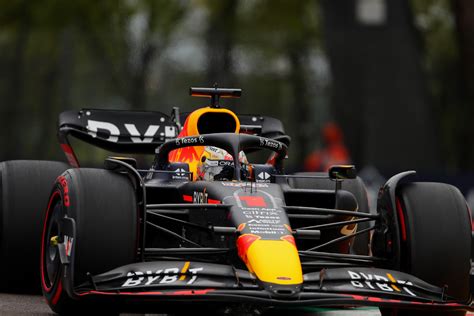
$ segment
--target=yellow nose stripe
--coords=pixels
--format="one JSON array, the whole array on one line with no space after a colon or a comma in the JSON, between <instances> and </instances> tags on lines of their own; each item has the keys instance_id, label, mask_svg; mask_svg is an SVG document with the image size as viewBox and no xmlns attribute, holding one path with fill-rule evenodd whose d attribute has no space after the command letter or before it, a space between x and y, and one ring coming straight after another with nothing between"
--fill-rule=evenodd
<instances>
[{"instance_id":1,"label":"yellow nose stripe","mask_svg":"<svg viewBox=\"0 0 474 316\"><path fill-rule=\"evenodd\" d=\"M249 248L247 254L249 270L252 270L261 281L278 284L292 285L297 284L301 284L303 280L301 264L297 249L294 245L287 241L281 240L256 240Z\"/></svg>"}]
</instances>

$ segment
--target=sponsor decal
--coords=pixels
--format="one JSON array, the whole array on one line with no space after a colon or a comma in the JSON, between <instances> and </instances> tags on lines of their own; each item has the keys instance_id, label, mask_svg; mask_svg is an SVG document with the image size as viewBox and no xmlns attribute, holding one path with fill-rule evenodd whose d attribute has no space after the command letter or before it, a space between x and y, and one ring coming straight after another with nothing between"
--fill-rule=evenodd
<instances>
[{"instance_id":1,"label":"sponsor decal","mask_svg":"<svg viewBox=\"0 0 474 316\"><path fill-rule=\"evenodd\" d=\"M193 194L193 203L201 204L205 204L208 203L208 193L205 192L205 189L204 192L199 192L195 191Z\"/></svg>"},{"instance_id":2,"label":"sponsor decal","mask_svg":"<svg viewBox=\"0 0 474 316\"><path fill-rule=\"evenodd\" d=\"M158 131L160 126L158 125L152 125L148 126L143 138L141 136L139 132L134 124L125 124L125 128L126 128L131 137L132 142L137 143L150 143L152 142L154 137Z\"/></svg>"},{"instance_id":3,"label":"sponsor decal","mask_svg":"<svg viewBox=\"0 0 474 316\"><path fill-rule=\"evenodd\" d=\"M280 211L270 209L246 208L242 208L242 212L246 218L251 219L256 219L262 222L267 223L279 224L281 222Z\"/></svg>"},{"instance_id":4,"label":"sponsor decal","mask_svg":"<svg viewBox=\"0 0 474 316\"><path fill-rule=\"evenodd\" d=\"M64 206L69 208L70 204L68 185L66 178L63 176L59 176L57 179L57 183L58 181L63 189L63 195L62 197Z\"/></svg>"},{"instance_id":5,"label":"sponsor decal","mask_svg":"<svg viewBox=\"0 0 474 316\"><path fill-rule=\"evenodd\" d=\"M261 234L280 235L285 233L285 227L282 223L281 210L269 208L260 208L256 207L252 208L246 207L242 207L242 213L248 220L247 225L251 233L256 234Z\"/></svg>"},{"instance_id":6,"label":"sponsor decal","mask_svg":"<svg viewBox=\"0 0 474 316\"><path fill-rule=\"evenodd\" d=\"M88 134L95 138L97 137L97 134L99 130L107 131L110 135L109 137L105 138L105 140L112 142L118 142L118 136L120 135L120 131L118 127L112 123L99 121L92 120L88 120L86 128L88 129Z\"/></svg>"},{"instance_id":7,"label":"sponsor decal","mask_svg":"<svg viewBox=\"0 0 474 316\"><path fill-rule=\"evenodd\" d=\"M219 166L228 166L232 167L234 166L234 162L231 160L219 160L218 163Z\"/></svg>"},{"instance_id":8,"label":"sponsor decal","mask_svg":"<svg viewBox=\"0 0 474 316\"><path fill-rule=\"evenodd\" d=\"M249 221L248 220L247 225L248 229L251 234L260 235L282 235L287 234L287 231L283 225L279 224L272 223L268 223L267 224L268 220L259 220L253 219Z\"/></svg>"},{"instance_id":9,"label":"sponsor decal","mask_svg":"<svg viewBox=\"0 0 474 316\"><path fill-rule=\"evenodd\" d=\"M64 241L65 249L67 257L70 257L72 253L72 250L74 238L66 235L64 237Z\"/></svg>"},{"instance_id":10,"label":"sponsor decal","mask_svg":"<svg viewBox=\"0 0 474 316\"><path fill-rule=\"evenodd\" d=\"M256 180L258 182L270 182L271 175L267 172L261 172L257 175Z\"/></svg>"},{"instance_id":11,"label":"sponsor decal","mask_svg":"<svg viewBox=\"0 0 474 316\"><path fill-rule=\"evenodd\" d=\"M405 286L413 286L413 283L403 280L397 280L389 273L386 274L386 276L374 274L359 272L348 270L348 273L351 279L351 285L356 288L368 289L375 290L380 290L386 292L404 292L416 297L417 295L415 294L408 288Z\"/></svg>"},{"instance_id":12,"label":"sponsor decal","mask_svg":"<svg viewBox=\"0 0 474 316\"><path fill-rule=\"evenodd\" d=\"M203 136L199 136L197 137L192 137L178 138L175 140L176 146L186 145L191 144L203 144L204 142L204 138Z\"/></svg>"},{"instance_id":13,"label":"sponsor decal","mask_svg":"<svg viewBox=\"0 0 474 316\"><path fill-rule=\"evenodd\" d=\"M221 182L222 185L226 187L245 188L243 187L252 186L259 188L266 188L270 187L266 184L264 183L257 183L239 182Z\"/></svg>"},{"instance_id":14,"label":"sponsor decal","mask_svg":"<svg viewBox=\"0 0 474 316\"><path fill-rule=\"evenodd\" d=\"M275 149L280 150L282 149L282 144L276 141L274 141L264 138L260 138L260 146L262 147L266 147Z\"/></svg>"},{"instance_id":15,"label":"sponsor decal","mask_svg":"<svg viewBox=\"0 0 474 316\"><path fill-rule=\"evenodd\" d=\"M179 168L175 170L176 175L179 176L183 177L186 176L186 170L182 168Z\"/></svg>"},{"instance_id":16,"label":"sponsor decal","mask_svg":"<svg viewBox=\"0 0 474 316\"><path fill-rule=\"evenodd\" d=\"M220 149L218 147L212 146L207 146L206 151L210 151L214 153L220 153Z\"/></svg>"},{"instance_id":17,"label":"sponsor decal","mask_svg":"<svg viewBox=\"0 0 474 316\"><path fill-rule=\"evenodd\" d=\"M205 192L205 189L204 192L200 192L194 191L193 196L189 195L183 195L183 200L186 202L190 202L198 204L206 204L204 203L213 204L221 204L221 201L219 200L212 199L208 198L208 193Z\"/></svg>"},{"instance_id":18,"label":"sponsor decal","mask_svg":"<svg viewBox=\"0 0 474 316\"><path fill-rule=\"evenodd\" d=\"M124 126L130 138L133 143L150 143L154 140L158 133L161 126L164 131L158 135L160 139L167 138L174 138L177 134L177 130L175 126L171 126L149 125L143 135L139 132L135 124L131 123L125 123ZM87 126L88 134L95 138L96 138L99 131L102 130L110 135L104 139L111 142L118 142L119 138L121 134L120 130L118 126L114 124L109 122L92 120L87 120Z\"/></svg>"},{"instance_id":19,"label":"sponsor decal","mask_svg":"<svg viewBox=\"0 0 474 316\"><path fill-rule=\"evenodd\" d=\"M174 174L172 175L172 179L188 179L187 175L187 171L186 170L182 168L177 168L179 169L174 170Z\"/></svg>"},{"instance_id":20,"label":"sponsor decal","mask_svg":"<svg viewBox=\"0 0 474 316\"><path fill-rule=\"evenodd\" d=\"M197 280L199 272L204 271L203 267L189 268L190 263L186 262L182 268L175 267L166 269L162 269L155 271L133 271L127 273L127 280L123 283L121 287L127 287L146 286L162 284L173 284L179 282L183 282L187 285L191 285Z\"/></svg>"}]
</instances>

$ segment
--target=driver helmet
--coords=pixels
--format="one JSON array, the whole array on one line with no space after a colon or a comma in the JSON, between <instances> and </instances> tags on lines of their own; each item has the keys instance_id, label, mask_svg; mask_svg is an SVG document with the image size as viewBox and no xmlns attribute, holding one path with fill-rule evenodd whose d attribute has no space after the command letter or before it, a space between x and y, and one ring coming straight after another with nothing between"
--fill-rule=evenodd
<instances>
[{"instance_id":1,"label":"driver helmet","mask_svg":"<svg viewBox=\"0 0 474 316\"><path fill-rule=\"evenodd\" d=\"M212 181L216 180L225 181L232 180L234 175L234 162L231 154L220 148L213 146L205 146L203 153L197 166L197 170L198 180ZM247 157L242 150L239 154L239 161L242 166L242 178L246 178L246 174L247 172L246 167L248 163Z\"/></svg>"}]
</instances>

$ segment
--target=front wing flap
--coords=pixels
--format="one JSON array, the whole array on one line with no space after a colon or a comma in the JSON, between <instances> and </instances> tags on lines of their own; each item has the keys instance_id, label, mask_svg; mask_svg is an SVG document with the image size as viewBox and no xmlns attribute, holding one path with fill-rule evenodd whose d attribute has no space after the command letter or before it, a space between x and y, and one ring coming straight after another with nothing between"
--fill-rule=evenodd
<instances>
[{"instance_id":1,"label":"front wing flap","mask_svg":"<svg viewBox=\"0 0 474 316\"><path fill-rule=\"evenodd\" d=\"M308 273L304 275L304 282L298 291L271 292L266 290L262 283L246 270L237 269L229 265L182 261L160 261L130 264L90 278L90 280L74 289L76 298L108 296L132 298L137 301L155 299L161 303L188 300L191 295L193 301L240 303L257 304L261 306L322 306L330 307L345 306L387 306L418 309L427 308L463 310L473 310L469 302L458 301L444 294L446 289L431 285L411 275L397 271L374 268L343 268L323 269L319 272Z\"/></svg>"},{"instance_id":2,"label":"front wing flap","mask_svg":"<svg viewBox=\"0 0 474 316\"><path fill-rule=\"evenodd\" d=\"M255 277L246 270L238 270L228 265L224 265L208 263L183 261L165 261L161 262L145 262L132 264L117 268L106 273L91 277L91 281L79 287L79 289L92 287L96 290L103 291L142 291L162 289L212 288L226 288L243 287L249 289L258 289Z\"/></svg>"}]
</instances>

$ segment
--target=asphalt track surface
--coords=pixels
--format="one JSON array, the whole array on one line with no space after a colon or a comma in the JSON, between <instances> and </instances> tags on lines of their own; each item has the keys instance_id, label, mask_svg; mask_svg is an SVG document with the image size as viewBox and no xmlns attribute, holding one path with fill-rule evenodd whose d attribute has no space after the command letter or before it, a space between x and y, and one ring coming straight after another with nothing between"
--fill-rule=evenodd
<instances>
[{"instance_id":1,"label":"asphalt track surface","mask_svg":"<svg viewBox=\"0 0 474 316\"><path fill-rule=\"evenodd\" d=\"M0 316L7 315L39 315L37 316L55 315L49 308L42 296L32 295L21 295L0 293ZM378 309L370 308L360 308L362 309L346 310L340 310L318 309L309 310L305 315L326 316L376 316L380 315ZM146 314L148 316L159 314ZM133 315L131 314L121 314L124 315Z\"/></svg>"}]
</instances>

